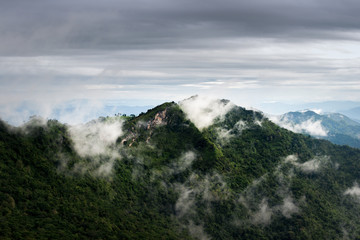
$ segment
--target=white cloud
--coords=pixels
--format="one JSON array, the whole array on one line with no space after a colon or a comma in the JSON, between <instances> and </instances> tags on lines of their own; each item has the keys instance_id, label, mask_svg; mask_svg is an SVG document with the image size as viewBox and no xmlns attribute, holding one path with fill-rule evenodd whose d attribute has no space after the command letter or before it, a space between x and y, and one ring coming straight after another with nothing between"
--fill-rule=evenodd
<instances>
[{"instance_id":1,"label":"white cloud","mask_svg":"<svg viewBox=\"0 0 360 240\"><path fill-rule=\"evenodd\" d=\"M203 239L209 239L203 228L202 222L199 223L198 208L198 203L203 203L206 207L206 212L210 214L212 213L211 202L223 200L228 198L230 192L226 184L223 180L221 175L214 173L203 176L193 173L189 177L184 184L175 183L174 186L175 190L180 194L175 205L176 216L181 222L189 231L192 236L196 238ZM197 219L197 223L191 222L195 219Z\"/></svg>"},{"instance_id":2,"label":"white cloud","mask_svg":"<svg viewBox=\"0 0 360 240\"><path fill-rule=\"evenodd\" d=\"M359 185L355 182L353 186L353 187L347 189L344 193L346 195L350 195L356 197L360 199L360 189Z\"/></svg>"},{"instance_id":3,"label":"white cloud","mask_svg":"<svg viewBox=\"0 0 360 240\"><path fill-rule=\"evenodd\" d=\"M322 163L326 162L330 159L329 158L328 156L319 156L315 157L312 159L303 163L299 163L298 160L297 156L293 155L290 155L285 158L285 163L288 162L292 164L297 167L304 172L307 173L317 172L320 168Z\"/></svg>"},{"instance_id":4,"label":"white cloud","mask_svg":"<svg viewBox=\"0 0 360 240\"><path fill-rule=\"evenodd\" d=\"M249 127L248 126L244 121L241 120L237 122L234 127L240 132L241 132Z\"/></svg>"},{"instance_id":5,"label":"white cloud","mask_svg":"<svg viewBox=\"0 0 360 240\"><path fill-rule=\"evenodd\" d=\"M192 163L196 158L196 154L192 151L188 151L184 153L179 159L172 167L172 170L176 173L181 172L185 170L189 167L190 167Z\"/></svg>"},{"instance_id":6,"label":"white cloud","mask_svg":"<svg viewBox=\"0 0 360 240\"><path fill-rule=\"evenodd\" d=\"M106 121L94 120L86 124L81 124L69 127L70 134L74 142L74 146L76 150L80 156L87 156L108 155L112 155L115 153L110 148L115 142L123 133L122 127L123 121L116 119L112 121Z\"/></svg>"},{"instance_id":7,"label":"white cloud","mask_svg":"<svg viewBox=\"0 0 360 240\"><path fill-rule=\"evenodd\" d=\"M321 109L310 109L310 111L312 111L316 113L317 114L321 115L323 112L323 110Z\"/></svg>"},{"instance_id":8,"label":"white cloud","mask_svg":"<svg viewBox=\"0 0 360 240\"><path fill-rule=\"evenodd\" d=\"M298 207L295 203L293 198L290 196L288 196L283 199L283 203L279 208L280 212L281 210L282 215L286 217L286 218L290 218L292 214L299 212L299 208Z\"/></svg>"},{"instance_id":9,"label":"white cloud","mask_svg":"<svg viewBox=\"0 0 360 240\"><path fill-rule=\"evenodd\" d=\"M320 120L315 120L311 118L298 124L293 123L293 122L286 118L282 119L281 118L280 116L271 116L270 119L272 121L278 125L291 131L298 133L306 133L315 136L323 136L323 137L327 136L328 132L325 127L322 126L322 121Z\"/></svg>"},{"instance_id":10,"label":"white cloud","mask_svg":"<svg viewBox=\"0 0 360 240\"><path fill-rule=\"evenodd\" d=\"M208 127L213 124L215 119L219 117L220 118L224 117L227 112L236 105L229 102L224 102L222 101L201 96L195 96L184 100L179 103L180 106L187 116L200 130Z\"/></svg>"},{"instance_id":11,"label":"white cloud","mask_svg":"<svg viewBox=\"0 0 360 240\"><path fill-rule=\"evenodd\" d=\"M225 144L228 143L229 140L233 137L235 136L231 134L231 130L232 129L228 130L224 128L219 127L215 129L217 137L217 139L221 144Z\"/></svg>"},{"instance_id":12,"label":"white cloud","mask_svg":"<svg viewBox=\"0 0 360 240\"><path fill-rule=\"evenodd\" d=\"M175 205L175 209L177 214L177 217L181 218L183 217L191 211L191 214L194 210L194 200L195 202L194 195L194 190L191 189L182 185L178 185L177 190L180 194L180 195Z\"/></svg>"},{"instance_id":13,"label":"white cloud","mask_svg":"<svg viewBox=\"0 0 360 240\"><path fill-rule=\"evenodd\" d=\"M259 207L258 211L253 214L252 217L252 222L255 224L262 224L266 225L270 223L273 212L273 211L268 205L268 203L266 199L264 198L260 204Z\"/></svg>"},{"instance_id":14,"label":"white cloud","mask_svg":"<svg viewBox=\"0 0 360 240\"><path fill-rule=\"evenodd\" d=\"M291 190L291 179L294 175L293 168L282 168L285 163L291 163L297 167L305 171L309 171L310 169L308 161L305 165L297 163L298 159L296 155L290 155L285 158L285 161L280 163L275 169L274 174L277 186L275 194L269 195L264 190L265 185L266 187L270 176L266 174L255 180L241 193L238 199L238 203L242 204L247 209L249 217L244 220L235 216L234 223L240 225L247 225L248 223L264 225L269 225L274 217L282 216L289 218L302 210L299 208L305 204L305 196L300 197L299 199L295 199ZM281 202L277 200L275 204L270 204L270 200L279 199Z\"/></svg>"}]
</instances>

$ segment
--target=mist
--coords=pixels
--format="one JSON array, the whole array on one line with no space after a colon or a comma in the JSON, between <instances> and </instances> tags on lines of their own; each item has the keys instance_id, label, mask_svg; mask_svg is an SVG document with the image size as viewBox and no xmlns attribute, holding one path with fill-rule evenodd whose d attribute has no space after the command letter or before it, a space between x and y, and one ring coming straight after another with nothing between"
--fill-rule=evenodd
<instances>
[{"instance_id":1,"label":"mist","mask_svg":"<svg viewBox=\"0 0 360 240\"><path fill-rule=\"evenodd\" d=\"M348 188L349 189L345 190L344 195L348 195L358 198L360 201L360 188L357 182L355 182L353 186L354 187Z\"/></svg>"},{"instance_id":2,"label":"mist","mask_svg":"<svg viewBox=\"0 0 360 240\"><path fill-rule=\"evenodd\" d=\"M116 140L123 135L122 124L123 124L122 120L115 119L110 121L102 120L94 120L90 122L85 124L81 124L69 127L70 134L74 142L74 146L78 154L83 157L91 156L106 155L116 155L116 152L110 147L115 144Z\"/></svg>"},{"instance_id":3,"label":"mist","mask_svg":"<svg viewBox=\"0 0 360 240\"><path fill-rule=\"evenodd\" d=\"M322 121L320 120L316 120L313 118L311 118L307 120L297 124L298 123L291 122L291 120L286 118L282 118L281 116L270 116L270 120L272 121L281 127L285 128L296 133L306 133L311 135L316 136L326 137L328 134L328 130L322 125Z\"/></svg>"},{"instance_id":4,"label":"mist","mask_svg":"<svg viewBox=\"0 0 360 240\"><path fill-rule=\"evenodd\" d=\"M221 120L229 110L235 106L233 103L210 98L205 96L194 96L179 102L180 107L185 113L188 118L194 123L197 128L201 130L208 127L214 123L215 119L219 118Z\"/></svg>"},{"instance_id":5,"label":"mist","mask_svg":"<svg viewBox=\"0 0 360 240\"><path fill-rule=\"evenodd\" d=\"M285 163L290 163L292 164L305 173L311 173L319 171L322 165L323 164L329 162L329 156L317 156L305 162L301 163L298 162L298 157L294 155L290 155L285 158Z\"/></svg>"}]
</instances>

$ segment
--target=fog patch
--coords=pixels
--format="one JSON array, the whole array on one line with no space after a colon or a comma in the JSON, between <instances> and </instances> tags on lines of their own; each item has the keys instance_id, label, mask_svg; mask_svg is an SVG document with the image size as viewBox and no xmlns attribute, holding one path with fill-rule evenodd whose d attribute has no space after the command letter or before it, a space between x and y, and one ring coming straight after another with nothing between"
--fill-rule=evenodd
<instances>
[{"instance_id":1,"label":"fog patch","mask_svg":"<svg viewBox=\"0 0 360 240\"><path fill-rule=\"evenodd\" d=\"M194 123L197 128L201 130L208 127L214 123L215 119L219 118L222 119L229 110L235 106L235 105L226 100L211 99L211 98L201 96L194 96L179 102L179 105L189 119Z\"/></svg>"},{"instance_id":2,"label":"fog patch","mask_svg":"<svg viewBox=\"0 0 360 240\"><path fill-rule=\"evenodd\" d=\"M347 189L344 193L344 195L348 195L358 198L360 201L360 188L357 182L355 182L353 186L353 187Z\"/></svg>"},{"instance_id":3,"label":"fog patch","mask_svg":"<svg viewBox=\"0 0 360 240\"><path fill-rule=\"evenodd\" d=\"M188 225L187 226L188 229L190 233L190 235L200 240L207 240L212 239L204 232L203 225L204 224L200 224L196 225L193 221L190 220Z\"/></svg>"},{"instance_id":4,"label":"fog patch","mask_svg":"<svg viewBox=\"0 0 360 240\"><path fill-rule=\"evenodd\" d=\"M185 198L187 202L193 202L195 198L205 202L212 202L227 199L230 194L230 192L225 182L220 174L216 173L208 174L204 176L199 175L194 173L193 172L184 184L178 184L176 187L180 194L180 196L176 204L178 212L184 212L184 209L180 207L185 205L181 203Z\"/></svg>"},{"instance_id":5,"label":"fog patch","mask_svg":"<svg viewBox=\"0 0 360 240\"><path fill-rule=\"evenodd\" d=\"M245 130L249 128L248 124L244 121L242 120L241 120L237 122L234 126L235 129L240 133Z\"/></svg>"},{"instance_id":6,"label":"fog patch","mask_svg":"<svg viewBox=\"0 0 360 240\"><path fill-rule=\"evenodd\" d=\"M105 176L109 175L112 171L115 160L115 158L110 158L109 161L105 162L105 163L100 165L95 171L95 175L100 176Z\"/></svg>"},{"instance_id":7,"label":"fog patch","mask_svg":"<svg viewBox=\"0 0 360 240\"><path fill-rule=\"evenodd\" d=\"M230 191L220 175L216 173L209 174L202 176L195 173L192 173L184 183L175 183L174 186L179 195L175 205L176 215L175 215L180 221L189 231L192 236L199 239L211 239L206 234L203 228L203 223L199 219L198 212L198 206L200 205L205 206L205 213L212 215L212 208L211 203L214 202L228 199L230 195ZM197 220L195 225L194 219Z\"/></svg>"},{"instance_id":8,"label":"fog patch","mask_svg":"<svg viewBox=\"0 0 360 240\"><path fill-rule=\"evenodd\" d=\"M260 208L254 214L253 212L252 221L255 224L262 224L266 225L270 223L272 214L273 214L273 211L268 205L267 199L264 198L261 202L258 208Z\"/></svg>"},{"instance_id":9,"label":"fog patch","mask_svg":"<svg viewBox=\"0 0 360 240\"><path fill-rule=\"evenodd\" d=\"M294 199L290 196L286 196L288 197L284 198L283 203L279 208L283 216L287 217L285 218L290 218L292 214L299 212L299 207L295 204Z\"/></svg>"},{"instance_id":10,"label":"fog patch","mask_svg":"<svg viewBox=\"0 0 360 240\"><path fill-rule=\"evenodd\" d=\"M46 125L48 120L40 116L34 115L29 117L29 121L23 124L22 127L33 126L44 126Z\"/></svg>"},{"instance_id":11,"label":"fog patch","mask_svg":"<svg viewBox=\"0 0 360 240\"><path fill-rule=\"evenodd\" d=\"M172 173L177 173L182 172L191 166L191 165L196 158L196 156L195 152L191 151L188 151L181 155L181 156L179 159L179 160L172 164L173 165L169 168L174 172Z\"/></svg>"},{"instance_id":12,"label":"fog patch","mask_svg":"<svg viewBox=\"0 0 360 240\"><path fill-rule=\"evenodd\" d=\"M276 116L271 116L270 119L272 121L279 126L294 132L297 133L305 133L309 134L313 136L326 137L328 134L328 130L322 125L322 121L320 120L316 120L313 118L311 118L307 120L300 123L295 123L290 120L286 117Z\"/></svg>"},{"instance_id":13,"label":"fog patch","mask_svg":"<svg viewBox=\"0 0 360 240\"><path fill-rule=\"evenodd\" d=\"M216 136L217 136L216 140L222 145L223 145L229 142L232 137L234 137L234 134L232 134L232 129L229 130L221 127L217 127L216 129L215 127Z\"/></svg>"},{"instance_id":14,"label":"fog patch","mask_svg":"<svg viewBox=\"0 0 360 240\"><path fill-rule=\"evenodd\" d=\"M289 218L294 214L299 212L299 208L296 204L293 198L289 195L284 198L282 204L273 206L271 207L269 206L267 198L263 198L261 202L258 207L257 211L253 213L251 221L254 224L258 224L267 225L271 223L272 216L277 213L281 213L284 217Z\"/></svg>"},{"instance_id":15,"label":"fog patch","mask_svg":"<svg viewBox=\"0 0 360 240\"><path fill-rule=\"evenodd\" d=\"M319 171L320 168L322 164L329 161L329 157L327 156L319 156L315 157L312 159L303 163L299 163L298 161L298 157L294 155L290 155L285 158L285 163L290 163L295 166L303 172L306 173L313 173Z\"/></svg>"},{"instance_id":16,"label":"fog patch","mask_svg":"<svg viewBox=\"0 0 360 240\"><path fill-rule=\"evenodd\" d=\"M196 160L197 156L195 152L190 150L189 151L182 153L180 157L176 159L173 159L170 163L165 166L164 166L159 169L155 169L151 171L151 175L150 180L153 181L160 180L158 179L164 180L168 179L172 176L183 172L190 168L194 160Z\"/></svg>"},{"instance_id":17,"label":"fog patch","mask_svg":"<svg viewBox=\"0 0 360 240\"><path fill-rule=\"evenodd\" d=\"M47 126L48 120L40 116L33 115L35 116L30 116L28 121L24 123L17 128L10 125L8 125L8 129L11 131L19 131L24 134L31 134L34 128L39 127L47 128Z\"/></svg>"},{"instance_id":18,"label":"fog patch","mask_svg":"<svg viewBox=\"0 0 360 240\"><path fill-rule=\"evenodd\" d=\"M175 207L177 217L181 218L185 216L187 214L191 214L194 209L194 204L195 198L194 194L195 194L194 190L187 187L183 185L179 185L177 188L177 190L179 193L179 197L177 200Z\"/></svg>"},{"instance_id":19,"label":"fog patch","mask_svg":"<svg viewBox=\"0 0 360 240\"><path fill-rule=\"evenodd\" d=\"M242 132L250 127L245 121L241 120L237 122L232 129L228 129L221 127L216 127L214 130L216 135L216 139L221 145L225 145L234 137L241 135Z\"/></svg>"},{"instance_id":20,"label":"fog patch","mask_svg":"<svg viewBox=\"0 0 360 240\"><path fill-rule=\"evenodd\" d=\"M116 146L116 142L119 137L123 135L122 125L123 127L123 121L117 118L108 119L100 118L98 120L94 120L88 123L71 126L68 127L71 138L74 144L74 148L78 155L82 158L71 167L71 172L81 174L89 173L94 176L105 177L109 176L112 172L115 161L120 158L119 150ZM69 161L65 158L59 166L63 170Z\"/></svg>"},{"instance_id":21,"label":"fog patch","mask_svg":"<svg viewBox=\"0 0 360 240\"><path fill-rule=\"evenodd\" d=\"M123 135L122 126L124 121L118 120L109 121L101 120L95 120L85 124L81 124L69 127L69 131L72 139L74 143L74 147L78 154L83 157L88 157L100 155L107 155L115 153L111 148L115 143L118 138Z\"/></svg>"},{"instance_id":22,"label":"fog patch","mask_svg":"<svg viewBox=\"0 0 360 240\"><path fill-rule=\"evenodd\" d=\"M294 176L293 168L283 167L286 162L297 161L297 157L295 155L291 155L286 158L287 160L280 163L272 173L268 173L257 179L256 179L242 192L237 200L246 210L246 214L244 218L234 217L234 224L245 226L248 224L263 225L269 225L275 217L282 216L286 218L290 218L295 214L299 213L301 209L300 208L305 202L305 198L304 196L298 199L295 199L291 190L291 180ZM277 188L269 188L268 185L272 186L275 184Z\"/></svg>"}]
</instances>

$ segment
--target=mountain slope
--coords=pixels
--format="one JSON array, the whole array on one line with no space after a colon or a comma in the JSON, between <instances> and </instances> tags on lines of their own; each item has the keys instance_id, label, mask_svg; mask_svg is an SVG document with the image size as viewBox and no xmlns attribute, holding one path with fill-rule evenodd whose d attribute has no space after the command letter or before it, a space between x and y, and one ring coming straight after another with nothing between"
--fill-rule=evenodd
<instances>
[{"instance_id":1,"label":"mountain slope","mask_svg":"<svg viewBox=\"0 0 360 240\"><path fill-rule=\"evenodd\" d=\"M44 123L35 120L20 128L13 128L2 123L0 127L0 177L1 209L0 233L2 239L39 238L61 239L66 238L120 239L323 239L356 238L360 233L360 211L358 179L360 175L360 151L349 147L333 145L329 142L294 133L279 127L259 113L236 106L225 100L201 103L198 96L178 104L166 103L136 117L101 118L82 126L67 126L52 120ZM186 106L197 106L197 112Z\"/></svg>"},{"instance_id":2,"label":"mountain slope","mask_svg":"<svg viewBox=\"0 0 360 240\"><path fill-rule=\"evenodd\" d=\"M352 118L357 120L359 123L360 119L360 107L356 107L354 108L353 108L341 111L344 114Z\"/></svg>"},{"instance_id":3,"label":"mountain slope","mask_svg":"<svg viewBox=\"0 0 360 240\"><path fill-rule=\"evenodd\" d=\"M307 111L295 112L290 112L277 117L271 117L272 121L283 127L296 132L302 133L309 134L315 137L326 139L336 144L344 145L348 145L353 147L360 148L360 123L352 120L344 115L338 113L334 113L318 114L312 111L308 110Z\"/></svg>"}]
</instances>

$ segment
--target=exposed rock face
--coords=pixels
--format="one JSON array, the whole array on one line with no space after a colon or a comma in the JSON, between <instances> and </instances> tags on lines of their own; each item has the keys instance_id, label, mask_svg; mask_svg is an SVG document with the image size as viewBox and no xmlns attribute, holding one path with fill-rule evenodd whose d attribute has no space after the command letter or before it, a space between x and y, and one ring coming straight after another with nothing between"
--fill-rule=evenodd
<instances>
[{"instance_id":1,"label":"exposed rock face","mask_svg":"<svg viewBox=\"0 0 360 240\"><path fill-rule=\"evenodd\" d=\"M166 118L167 109L166 109L162 111L157 113L154 118L154 120L148 122L147 127L147 129L151 129L153 127L161 125L164 125L168 122L166 120L167 116Z\"/></svg>"},{"instance_id":2,"label":"exposed rock face","mask_svg":"<svg viewBox=\"0 0 360 240\"><path fill-rule=\"evenodd\" d=\"M146 122L139 122L137 127L135 128L134 126L131 130L127 136L123 140L122 138L121 144L126 145L127 143L129 147L131 147L138 137L137 128L138 127L147 129L149 134L149 135L146 140L147 144L151 138L151 136L155 127L166 125L168 120L167 117L167 109L164 110L157 113L156 114L153 119Z\"/></svg>"}]
</instances>

